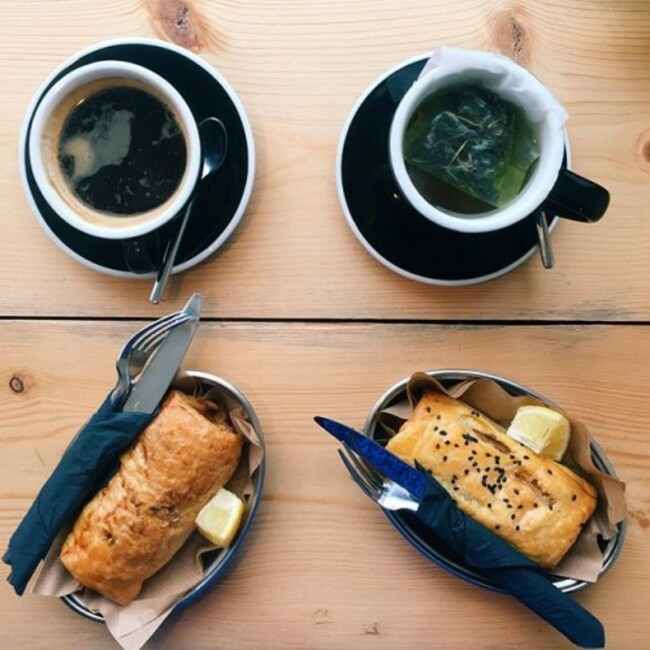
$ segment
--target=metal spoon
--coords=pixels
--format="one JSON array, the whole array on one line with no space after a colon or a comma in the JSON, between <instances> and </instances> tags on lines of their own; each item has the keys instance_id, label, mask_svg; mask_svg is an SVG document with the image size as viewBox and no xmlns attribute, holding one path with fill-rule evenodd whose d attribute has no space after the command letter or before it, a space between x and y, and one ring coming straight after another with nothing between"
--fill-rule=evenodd
<instances>
[{"instance_id":1,"label":"metal spoon","mask_svg":"<svg viewBox=\"0 0 650 650\"><path fill-rule=\"evenodd\" d=\"M538 237L540 253L543 265L545 269L551 269L554 264L554 259L550 241L550 236L546 217L546 213L542 210L538 210L535 215L536 226Z\"/></svg>"},{"instance_id":2,"label":"metal spoon","mask_svg":"<svg viewBox=\"0 0 650 650\"><path fill-rule=\"evenodd\" d=\"M200 136L203 152L203 165L200 178L195 189L194 194L187 207L181 221L175 237L169 241L149 299L151 303L158 304L164 292L169 277L171 273L182 238L193 209L194 203L199 186L207 177L219 169L225 160L228 146L228 139L225 127L221 120L215 117L207 117L199 125Z\"/></svg>"}]
</instances>

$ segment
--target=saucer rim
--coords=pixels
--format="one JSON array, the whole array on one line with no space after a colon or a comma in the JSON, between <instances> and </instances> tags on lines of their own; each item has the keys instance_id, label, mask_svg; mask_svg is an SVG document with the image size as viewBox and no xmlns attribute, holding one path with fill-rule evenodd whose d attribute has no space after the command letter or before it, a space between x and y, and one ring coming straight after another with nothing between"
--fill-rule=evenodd
<instances>
[{"instance_id":1,"label":"saucer rim","mask_svg":"<svg viewBox=\"0 0 650 650\"><path fill-rule=\"evenodd\" d=\"M367 87L358 98L347 115L338 143L335 162L336 188L339 202L349 227L363 247L368 253L384 266L395 273L410 280L430 285L441 286L468 286L490 281L508 273L522 264L540 248L538 244L533 245L525 254L501 269L489 274L474 277L455 280L448 280L423 276L403 269L379 253L366 239L354 220L347 202L343 186L343 154L350 127L359 110L370 94L390 77L409 65L421 61L427 61L433 52L429 52L408 58L385 71L371 83ZM567 169L571 169L571 153L568 134L564 128L565 137L566 165ZM549 234L554 231L561 219L555 215L548 226Z\"/></svg>"},{"instance_id":2,"label":"saucer rim","mask_svg":"<svg viewBox=\"0 0 650 650\"><path fill-rule=\"evenodd\" d=\"M84 266L93 270L110 276L131 279L143 279L156 277L157 271L138 273L116 269L98 264L88 259L61 241L42 215L27 178L26 152L25 148L29 131L35 108L48 87L56 77L85 56L113 47L128 46L153 46L168 50L203 68L222 88L233 103L241 123L245 138L248 158L246 179L238 206L226 227L212 243L199 253L173 267L171 273L176 274L187 270L199 264L215 253L230 237L241 221L251 199L256 167L256 156L252 128L245 107L230 84L213 66L196 54L175 44L155 38L143 37L130 37L105 40L78 51L61 63L46 77L33 94L28 105L21 127L19 139L19 161L21 184L29 206L39 225L60 250Z\"/></svg>"}]
</instances>

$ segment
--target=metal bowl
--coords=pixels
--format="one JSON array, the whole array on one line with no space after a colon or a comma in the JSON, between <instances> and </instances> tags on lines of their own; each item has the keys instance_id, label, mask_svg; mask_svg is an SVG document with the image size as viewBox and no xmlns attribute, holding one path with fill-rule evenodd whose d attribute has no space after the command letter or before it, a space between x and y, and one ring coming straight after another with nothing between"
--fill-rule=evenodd
<instances>
[{"instance_id":1,"label":"metal bowl","mask_svg":"<svg viewBox=\"0 0 650 650\"><path fill-rule=\"evenodd\" d=\"M244 541L249 532L257 511L261 497L265 473L266 462L263 454L262 462L252 476L253 492L244 512L241 526L233 543L227 549L218 549L203 555L204 571L202 579L177 602L173 610L176 613L191 604L199 598L232 567L236 558L240 552ZM208 387L215 387L222 391L227 397L242 407L250 423L258 434L261 447L264 451L264 440L261 426L256 414L247 398L235 387L223 379L214 375L196 371L185 371L186 375L199 381ZM81 602L75 594L71 594L62 597L63 602L80 615L97 622L104 622L104 617L100 614L89 609Z\"/></svg>"},{"instance_id":2,"label":"metal bowl","mask_svg":"<svg viewBox=\"0 0 650 650\"><path fill-rule=\"evenodd\" d=\"M386 515L390 521L409 543L429 559L454 575L478 586L495 591L502 590L464 564L454 551L438 540L409 513L405 511L385 511ZM425 372L429 376L436 379L446 386L467 379L491 379L513 396L527 395L541 401L552 408L559 408L556 404L539 394L511 380L479 371L465 370L437 370ZM405 399L408 377L395 384L384 393L373 407L364 425L364 433L372 439L382 429L377 416L381 411L392 405ZM618 556L623 544L626 525L625 521L618 523L618 533L610 540L599 540L604 559L599 579L611 568ZM592 460L598 469L616 478L613 467L603 450L592 439L591 446ZM563 592L568 593L581 590L591 584L586 581L556 576L549 574L555 586Z\"/></svg>"}]
</instances>

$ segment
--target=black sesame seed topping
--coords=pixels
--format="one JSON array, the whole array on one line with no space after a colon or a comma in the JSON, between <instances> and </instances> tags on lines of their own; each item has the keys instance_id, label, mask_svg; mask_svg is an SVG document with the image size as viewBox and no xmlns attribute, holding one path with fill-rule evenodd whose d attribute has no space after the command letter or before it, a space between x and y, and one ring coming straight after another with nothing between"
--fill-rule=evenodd
<instances>
[{"instance_id":1,"label":"black sesame seed topping","mask_svg":"<svg viewBox=\"0 0 650 650\"><path fill-rule=\"evenodd\" d=\"M519 531L520 530L520 526L518 524L516 527L516 531Z\"/></svg>"},{"instance_id":2,"label":"black sesame seed topping","mask_svg":"<svg viewBox=\"0 0 650 650\"><path fill-rule=\"evenodd\" d=\"M518 489L514 489L514 493L517 495L521 494L520 493Z\"/></svg>"},{"instance_id":3,"label":"black sesame seed topping","mask_svg":"<svg viewBox=\"0 0 650 650\"><path fill-rule=\"evenodd\" d=\"M489 504L488 502L487 506L490 510L492 508L492 504L490 502Z\"/></svg>"},{"instance_id":4,"label":"black sesame seed topping","mask_svg":"<svg viewBox=\"0 0 650 650\"><path fill-rule=\"evenodd\" d=\"M553 504L549 504L549 510L551 510L552 512L553 508Z\"/></svg>"},{"instance_id":5,"label":"black sesame seed topping","mask_svg":"<svg viewBox=\"0 0 650 650\"><path fill-rule=\"evenodd\" d=\"M511 516L511 520L515 520L516 516L517 515L513 514Z\"/></svg>"},{"instance_id":6,"label":"black sesame seed topping","mask_svg":"<svg viewBox=\"0 0 650 650\"><path fill-rule=\"evenodd\" d=\"M436 449L440 449L440 444L436 444Z\"/></svg>"},{"instance_id":7,"label":"black sesame seed topping","mask_svg":"<svg viewBox=\"0 0 650 650\"><path fill-rule=\"evenodd\" d=\"M517 509L519 510L523 509L523 505L518 505Z\"/></svg>"},{"instance_id":8,"label":"black sesame seed topping","mask_svg":"<svg viewBox=\"0 0 650 650\"><path fill-rule=\"evenodd\" d=\"M464 475L466 476L468 475L470 471L469 469L465 469L464 471Z\"/></svg>"},{"instance_id":9,"label":"black sesame seed topping","mask_svg":"<svg viewBox=\"0 0 650 650\"><path fill-rule=\"evenodd\" d=\"M443 455L443 462L446 462L448 457L447 456L446 454L444 457Z\"/></svg>"},{"instance_id":10,"label":"black sesame seed topping","mask_svg":"<svg viewBox=\"0 0 650 650\"><path fill-rule=\"evenodd\" d=\"M427 413L430 413L431 411L431 407L429 406L427 406L426 409L425 409Z\"/></svg>"},{"instance_id":11,"label":"black sesame seed topping","mask_svg":"<svg viewBox=\"0 0 650 650\"><path fill-rule=\"evenodd\" d=\"M496 525L495 528L495 530L499 530L500 529L500 525Z\"/></svg>"},{"instance_id":12,"label":"black sesame seed topping","mask_svg":"<svg viewBox=\"0 0 650 650\"><path fill-rule=\"evenodd\" d=\"M454 447L457 448L459 448L459 444L458 443L454 443Z\"/></svg>"},{"instance_id":13,"label":"black sesame seed topping","mask_svg":"<svg viewBox=\"0 0 650 650\"><path fill-rule=\"evenodd\" d=\"M573 496L572 494L572 501L576 501L577 497L578 496L574 494Z\"/></svg>"},{"instance_id":14,"label":"black sesame seed topping","mask_svg":"<svg viewBox=\"0 0 650 650\"><path fill-rule=\"evenodd\" d=\"M509 503L509 499L508 498L504 498L503 500L505 503Z\"/></svg>"},{"instance_id":15,"label":"black sesame seed topping","mask_svg":"<svg viewBox=\"0 0 650 650\"><path fill-rule=\"evenodd\" d=\"M491 470L491 467L489 466L485 468L485 471L488 472Z\"/></svg>"},{"instance_id":16,"label":"black sesame seed topping","mask_svg":"<svg viewBox=\"0 0 650 650\"><path fill-rule=\"evenodd\" d=\"M439 413L436 417L437 420L440 420L441 419L441 415Z\"/></svg>"},{"instance_id":17,"label":"black sesame seed topping","mask_svg":"<svg viewBox=\"0 0 650 650\"><path fill-rule=\"evenodd\" d=\"M529 457L528 455L524 455L523 457L526 461L527 459L528 461Z\"/></svg>"},{"instance_id":18,"label":"black sesame seed topping","mask_svg":"<svg viewBox=\"0 0 650 650\"><path fill-rule=\"evenodd\" d=\"M538 507L538 503L536 501L533 505L534 508L537 508Z\"/></svg>"},{"instance_id":19,"label":"black sesame seed topping","mask_svg":"<svg viewBox=\"0 0 650 650\"><path fill-rule=\"evenodd\" d=\"M446 440L445 443L445 445L449 445L451 444L449 440Z\"/></svg>"},{"instance_id":20,"label":"black sesame seed topping","mask_svg":"<svg viewBox=\"0 0 650 650\"><path fill-rule=\"evenodd\" d=\"M553 474L552 470L548 469L547 468L547 472L550 476L551 475Z\"/></svg>"}]
</instances>

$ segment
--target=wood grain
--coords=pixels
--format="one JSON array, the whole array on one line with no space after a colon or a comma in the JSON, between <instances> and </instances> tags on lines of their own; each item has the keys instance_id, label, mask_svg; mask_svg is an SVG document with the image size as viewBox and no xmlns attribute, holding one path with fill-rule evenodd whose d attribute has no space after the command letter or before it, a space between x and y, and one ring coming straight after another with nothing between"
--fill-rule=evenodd
<instances>
[{"instance_id":1,"label":"wood grain","mask_svg":"<svg viewBox=\"0 0 650 650\"><path fill-rule=\"evenodd\" d=\"M650 273L650 221L643 217L650 202L650 109L647 99L650 88L650 13L644 0L611 3L583 0L514 2L507 0L374 0L202 2L195 0L120 0L109 3L38 0L15 2L3 0L0 51L3 100L0 110L0 189L3 199L3 253L0 257L1 313L9 316L149 316L182 303L190 291L199 288L206 298L206 312L213 317L258 318L302 318L497 319L648 320L650 313L646 279ZM536 255L508 276L484 285L455 289L422 285L391 273L367 254L347 226L338 202L334 177L335 154L342 127L354 102L385 70L441 44L503 52L529 67L555 92L570 112L569 131L574 169L609 187L613 197L608 216L594 226L563 222L553 235L557 266L544 272ZM16 156L21 123L33 93L55 66L81 48L111 37L150 36L174 41L197 52L224 75L242 99L253 125L258 169L247 215L229 245L201 266L173 279L167 305L149 306L150 280L115 279L84 268L57 249L37 224L23 195Z\"/></svg>"},{"instance_id":2,"label":"wood grain","mask_svg":"<svg viewBox=\"0 0 650 650\"><path fill-rule=\"evenodd\" d=\"M336 443L313 424L312 417L321 413L361 427L370 408L390 385L419 369L474 368L507 376L541 392L587 424L626 483L630 517L627 537L621 558L602 582L575 596L607 627L608 647L631 650L643 646L650 632L645 599L650 572L647 550L650 515L650 446L647 435L647 384L650 379L650 330L639 326L468 327L403 324L310 324L202 323L185 362L187 367L217 374L234 383L248 396L261 421L267 444L267 480L258 517L237 566L198 603L166 623L147 647L156 648L462 648L569 648L560 636L512 600L471 587L428 562L408 546L349 480L336 456ZM114 358L123 340L139 325L135 322L87 323L27 321L0 322L0 548L4 548L12 531L79 426L114 384ZM82 619L54 600L30 595L19 600L2 579L0 589L0 648L115 647L102 626Z\"/></svg>"},{"instance_id":3,"label":"wood grain","mask_svg":"<svg viewBox=\"0 0 650 650\"><path fill-rule=\"evenodd\" d=\"M647 646L650 630L647 614L650 508L650 445L647 434L647 386L650 381L650 221L645 216L650 204L650 12L646 1L596 2L592 0L329 0L118 0L108 3L67 0L0 0L0 83L0 193L3 207L0 314L0 544L2 548L77 429L115 383L114 359L123 341L148 318L172 311L197 289L203 293L206 317L188 354L187 367L215 373L237 385L251 400L266 435L268 472L261 509L238 564L197 604L166 622L147 648L423 649L569 648L569 643L513 600L472 587L434 566L409 547L348 479L336 456L336 444L312 424L314 414L329 415L361 428L369 409L387 388L416 370L466 367L502 374L540 391L587 424L626 483L630 519L623 554L601 583L574 596L605 623L609 648L633 650ZM557 267L544 272L536 255L506 277L479 286L459 288L424 286L388 271L365 252L346 224L335 190L335 158L341 130L354 103L387 69L441 45L502 52L527 67L554 91L570 112L568 128L574 170L607 186L613 197L608 215L597 225L561 223L552 235ZM257 166L253 195L244 219L229 244L203 264L171 280L167 302L155 307L147 302L152 280L113 278L85 268L60 251L38 225L23 194L18 163L20 130L34 92L53 69L83 47L118 37L153 37L173 42L200 55L228 80L246 107L254 133ZM15 596L6 581L0 580L0 648L117 647L103 626L85 621L54 599Z\"/></svg>"}]
</instances>

